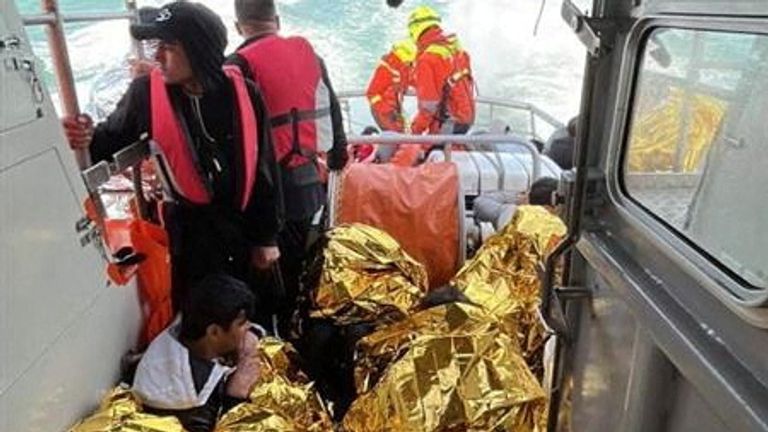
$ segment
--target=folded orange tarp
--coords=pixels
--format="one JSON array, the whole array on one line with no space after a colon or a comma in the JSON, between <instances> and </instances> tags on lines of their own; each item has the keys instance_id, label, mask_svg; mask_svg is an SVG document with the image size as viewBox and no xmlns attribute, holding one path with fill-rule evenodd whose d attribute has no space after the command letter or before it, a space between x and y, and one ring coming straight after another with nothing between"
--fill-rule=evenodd
<instances>
[{"instance_id":1,"label":"folded orange tarp","mask_svg":"<svg viewBox=\"0 0 768 432\"><path fill-rule=\"evenodd\" d=\"M455 165L446 162L425 164L417 167L401 167L390 165L352 164L343 172L335 224L350 223L363 223L384 230L399 242L407 253L426 266L431 288L438 287L448 282L455 273L459 264L459 210L458 206L459 180Z\"/></svg>"},{"instance_id":2,"label":"folded orange tarp","mask_svg":"<svg viewBox=\"0 0 768 432\"><path fill-rule=\"evenodd\" d=\"M170 255L168 249L168 236L164 228L151 222L133 217L122 219L107 219L103 221L102 231L109 254L113 255L122 249L128 248L134 253L144 257L137 265L122 265L110 262L107 266L107 274L111 281L118 285L125 285L136 274L144 322L140 343L143 347L147 344L169 324L173 317L170 297L171 281ZM92 220L99 220L92 202L89 198L85 203L86 212Z\"/></svg>"},{"instance_id":3,"label":"folded orange tarp","mask_svg":"<svg viewBox=\"0 0 768 432\"><path fill-rule=\"evenodd\" d=\"M143 220L134 220L131 226L131 240L136 251L146 256L145 260L139 264L137 274L141 300L145 319L142 334L142 342L147 344L153 340L155 336L164 330L170 323L173 317L170 293L171 293L171 279L170 256L168 249L168 239L167 232L162 227Z\"/></svg>"}]
</instances>

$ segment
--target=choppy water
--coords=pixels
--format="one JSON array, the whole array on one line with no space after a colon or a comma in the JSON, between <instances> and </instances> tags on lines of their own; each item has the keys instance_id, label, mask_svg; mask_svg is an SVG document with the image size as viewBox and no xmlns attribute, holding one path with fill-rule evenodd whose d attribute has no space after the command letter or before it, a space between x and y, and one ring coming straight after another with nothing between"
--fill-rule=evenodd
<instances>
[{"instance_id":1,"label":"choppy water","mask_svg":"<svg viewBox=\"0 0 768 432\"><path fill-rule=\"evenodd\" d=\"M444 15L444 28L458 34L464 46L471 54L478 88L481 95L532 102L564 121L578 110L584 53L583 49L559 15L560 2L555 0L436 0L422 1L405 0L399 9L388 8L383 0L278 0L284 33L302 33L309 38L326 61L337 90L363 89L374 66L392 41L406 36L405 25L409 10L420 4L432 5ZM82 104L90 110L113 103L127 83L126 60L129 56L130 44L126 22L105 22L92 24L67 26L68 42ZM85 11L114 11L123 8L123 0L60 0L62 10L66 12ZM234 48L241 40L234 30L233 0L201 0L222 15L230 30L230 48ZM29 29L36 51L43 60L47 59L47 50L41 29ZM36 13L39 0L17 0L21 13ZM544 9L537 36L532 32L543 1ZM163 0L143 0L138 5L159 5Z\"/></svg>"}]
</instances>

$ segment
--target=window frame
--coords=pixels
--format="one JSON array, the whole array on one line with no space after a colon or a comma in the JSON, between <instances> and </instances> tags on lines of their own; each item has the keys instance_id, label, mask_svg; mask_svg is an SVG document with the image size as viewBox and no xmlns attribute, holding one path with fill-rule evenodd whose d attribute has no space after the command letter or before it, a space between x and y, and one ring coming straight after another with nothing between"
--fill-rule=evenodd
<instances>
[{"instance_id":1,"label":"window frame","mask_svg":"<svg viewBox=\"0 0 768 432\"><path fill-rule=\"evenodd\" d=\"M674 248L676 261L685 268L693 270L704 287L730 307L736 306L739 312L743 314L745 308L761 308L768 305L768 287L755 286L715 257L702 246L666 221L630 194L624 181L625 165L628 152L634 105L648 40L656 29L669 29L751 34L768 37L768 21L764 18L743 18L652 16L640 20L634 25L627 38L619 77L620 83L616 109L617 114L612 127L611 149L607 155L608 192L620 212L629 219L636 221L660 248ZM753 315L748 310L746 315Z\"/></svg>"}]
</instances>

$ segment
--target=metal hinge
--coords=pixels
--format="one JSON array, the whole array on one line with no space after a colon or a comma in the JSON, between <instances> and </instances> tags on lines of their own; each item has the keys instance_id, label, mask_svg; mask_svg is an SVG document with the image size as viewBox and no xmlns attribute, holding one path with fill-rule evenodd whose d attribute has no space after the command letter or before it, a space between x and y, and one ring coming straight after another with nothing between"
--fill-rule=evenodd
<instances>
[{"instance_id":1,"label":"metal hinge","mask_svg":"<svg viewBox=\"0 0 768 432\"><path fill-rule=\"evenodd\" d=\"M75 227L77 233L81 235L79 240L81 247L85 247L90 244L95 240L100 240L100 231L98 225L96 223L86 216L84 216L76 222Z\"/></svg>"},{"instance_id":2,"label":"metal hinge","mask_svg":"<svg viewBox=\"0 0 768 432\"><path fill-rule=\"evenodd\" d=\"M0 39L0 50L10 49L16 50L20 49L21 45L21 40L18 36L12 35Z\"/></svg>"},{"instance_id":3,"label":"metal hinge","mask_svg":"<svg viewBox=\"0 0 768 432\"><path fill-rule=\"evenodd\" d=\"M586 16L582 11L569 0L564 0L561 9L561 16L576 34L578 38L585 46L589 54L594 57L599 57L609 52L612 47L611 43L616 27L616 21L604 18L594 18Z\"/></svg>"}]
</instances>

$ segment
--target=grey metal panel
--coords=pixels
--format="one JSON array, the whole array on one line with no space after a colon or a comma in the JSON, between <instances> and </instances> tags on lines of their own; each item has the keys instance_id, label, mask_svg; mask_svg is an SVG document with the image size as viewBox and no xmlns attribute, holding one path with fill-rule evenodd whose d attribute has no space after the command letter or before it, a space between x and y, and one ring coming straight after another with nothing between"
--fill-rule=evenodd
<instances>
[{"instance_id":1,"label":"grey metal panel","mask_svg":"<svg viewBox=\"0 0 768 432\"><path fill-rule=\"evenodd\" d=\"M592 289L595 299L592 303L572 303L568 306L580 308L581 318L572 337L574 378L578 388L587 388L591 376L616 376L617 380L609 385L615 400L603 396L606 406L602 411L596 401L588 411L583 411L587 399L577 392L573 399L574 430L753 430L768 431L768 364L765 353L768 342L768 332L754 325L767 323L765 309L750 307L734 296L738 283L665 226L623 195L618 170L635 68L635 61L644 30L659 25L699 28L718 27L741 31L765 32L766 24L762 19L668 18L643 20L631 30L619 26L613 51L595 61L596 82L601 83L590 97L588 142L579 145L586 149L590 177L602 174L605 178L597 184L583 211L585 232L575 254L568 284ZM598 328L622 320L600 307L607 301L613 311L625 310L626 327L639 328L637 335L620 341L616 332L603 332L604 344L623 344L632 347L633 357L615 355L613 361L624 359L628 378L614 371L622 367L609 361L610 356L588 355ZM622 7L632 2L606 0L596 3L620 18L625 18ZM708 2L709 6L737 14L743 4ZM664 381L654 374L676 377L667 385L656 389L647 380ZM646 14L653 3L657 5L656 11L662 12L662 2L648 2L645 9ZM661 402L644 391L668 395ZM768 3L761 2L762 11L768 10ZM621 423L612 409L621 412Z\"/></svg>"},{"instance_id":2,"label":"grey metal panel","mask_svg":"<svg viewBox=\"0 0 768 432\"><path fill-rule=\"evenodd\" d=\"M713 409L712 405L708 404L690 383L682 379L678 376L674 383L674 389L671 395L673 398L667 413L664 413L669 417L666 422L665 429L670 432L686 432L690 431L703 432L719 432L736 429L729 429L727 425L717 414L717 410Z\"/></svg>"},{"instance_id":3,"label":"grey metal panel","mask_svg":"<svg viewBox=\"0 0 768 432\"><path fill-rule=\"evenodd\" d=\"M746 106L741 117L731 122L727 122L718 138L713 143L708 156L705 170L690 213L686 234L693 238L715 257L727 265L750 283L760 288L768 289L768 266L764 254L768 248L768 231L765 226L766 216L768 212L768 190L765 186L765 164L768 159L768 124L764 121L768 115L768 81L763 73L759 78L752 82L751 94L745 98Z\"/></svg>"},{"instance_id":4,"label":"grey metal panel","mask_svg":"<svg viewBox=\"0 0 768 432\"><path fill-rule=\"evenodd\" d=\"M573 356L572 431L619 431L621 424L625 393L629 382L633 349L633 340L636 329L636 323L629 310L620 297L597 276L589 280L588 285L593 291L593 302L590 308L582 312L578 332L578 342Z\"/></svg>"},{"instance_id":5,"label":"grey metal panel","mask_svg":"<svg viewBox=\"0 0 768 432\"><path fill-rule=\"evenodd\" d=\"M768 15L768 5L765 1L757 0L727 0L713 1L701 0L697 1L689 0L644 0L640 9L635 13L644 15L653 14L689 14L720 15L741 16L745 15L762 16Z\"/></svg>"},{"instance_id":6,"label":"grey metal panel","mask_svg":"<svg viewBox=\"0 0 768 432\"><path fill-rule=\"evenodd\" d=\"M80 246L74 224L81 216L78 199L71 191L55 149L44 152L0 172L0 196L3 200L0 215L0 260L2 271L0 344L3 364L0 380L0 404L10 414L3 417L7 431L44 430L62 430L96 403L101 394L116 382L121 356L135 344L140 323L140 311L135 284L124 287L106 287L103 261L94 246Z\"/></svg>"},{"instance_id":7,"label":"grey metal panel","mask_svg":"<svg viewBox=\"0 0 768 432\"><path fill-rule=\"evenodd\" d=\"M41 117L0 132L0 432L64 431L73 423L95 407L101 397L117 381L121 355L136 344L141 317L136 286L132 283L124 287L107 287L104 271L105 262L92 244L82 248L74 225L83 217L82 203L86 194L71 152L65 142L58 117L45 91ZM0 0L0 16L22 36L21 25L12 0ZM0 115L4 115L19 101L3 97L0 101Z\"/></svg>"},{"instance_id":8,"label":"grey metal panel","mask_svg":"<svg viewBox=\"0 0 768 432\"><path fill-rule=\"evenodd\" d=\"M593 268L605 279L608 286L622 297L639 325L650 333L654 341L680 372L702 395L724 421L734 430L768 430L768 391L757 375L765 373L764 354L747 366L737 356L745 354L743 348L731 350L728 343L745 342L764 347L768 339L768 335L744 323L746 333L727 339L721 330L728 317L722 314L724 307L711 301L707 308L696 308L692 316L689 304L678 297L681 293L671 289L676 285L671 278L676 275L673 270L661 268L658 264L645 261L647 254L658 254L658 250L634 250L623 232L602 231L588 234L579 244L579 251ZM696 284L690 282L685 285L678 285L694 303L707 295L705 291L696 291Z\"/></svg>"},{"instance_id":9,"label":"grey metal panel","mask_svg":"<svg viewBox=\"0 0 768 432\"><path fill-rule=\"evenodd\" d=\"M701 254L686 241L663 226L625 195L621 188L621 154L627 122L634 74L637 58L635 54L639 49L642 39L648 30L657 26L667 26L689 28L764 33L767 29L765 20L738 18L729 19L719 18L662 18L652 17L639 21L633 28L631 37L623 48L625 52L619 80L624 83L615 96L615 115L603 129L607 136L604 142L611 147L603 150L599 156L607 181L606 188L612 201L618 204L617 209L631 219L642 222L648 228L647 235L659 245L672 245L678 253L670 254L671 258L689 270L695 273L700 285L716 296L733 311L756 325L768 328L768 309L753 307L768 302L768 290L752 290L735 280L717 264Z\"/></svg>"},{"instance_id":10,"label":"grey metal panel","mask_svg":"<svg viewBox=\"0 0 768 432\"><path fill-rule=\"evenodd\" d=\"M106 392L118 382L121 357L137 340L141 317L134 283L124 287L102 287L101 291L81 312L77 319L62 325L55 338L28 367L26 371L0 397L0 431L31 432L65 431L77 421L92 412Z\"/></svg>"},{"instance_id":11,"label":"grey metal panel","mask_svg":"<svg viewBox=\"0 0 768 432\"><path fill-rule=\"evenodd\" d=\"M672 392L674 379L676 375L674 368L667 358L658 348L649 334L643 328L638 328L635 334L633 348L633 354L629 364L631 369L629 384L627 388L620 430L624 432L634 432L657 431L663 430L668 410L672 400Z\"/></svg>"},{"instance_id":12,"label":"grey metal panel","mask_svg":"<svg viewBox=\"0 0 768 432\"><path fill-rule=\"evenodd\" d=\"M47 93L41 86L42 94L35 94L30 83L33 77L33 72L24 69L22 62L27 61L34 65L34 57L19 17L11 0L0 0L0 39L7 47L0 49L0 169L17 162L28 155L38 153L46 148L46 144L42 140L32 143L14 143L9 141L14 138L7 134L11 129L25 127L44 127L47 123L38 117L37 109L41 108L41 113L55 113ZM16 39L17 43L8 46L10 38Z\"/></svg>"}]
</instances>

